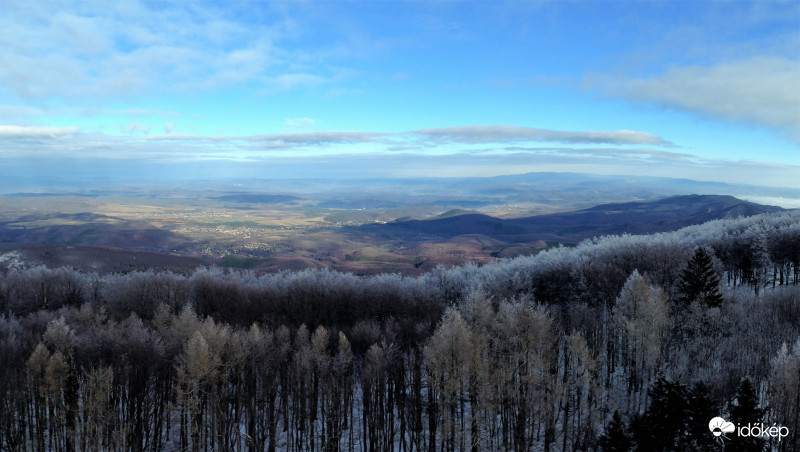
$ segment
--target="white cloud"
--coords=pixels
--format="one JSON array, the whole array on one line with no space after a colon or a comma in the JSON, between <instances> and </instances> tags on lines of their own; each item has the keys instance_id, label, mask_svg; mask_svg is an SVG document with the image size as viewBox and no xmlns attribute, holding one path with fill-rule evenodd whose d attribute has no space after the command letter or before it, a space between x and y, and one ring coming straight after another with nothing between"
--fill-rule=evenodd
<instances>
[{"instance_id":1,"label":"white cloud","mask_svg":"<svg viewBox=\"0 0 800 452\"><path fill-rule=\"evenodd\" d=\"M79 127L54 127L32 126L0 125L0 137L8 138L9 137L45 137L54 138L65 135L70 135L78 132L82 129Z\"/></svg>"},{"instance_id":2,"label":"white cloud","mask_svg":"<svg viewBox=\"0 0 800 452\"><path fill-rule=\"evenodd\" d=\"M609 144L627 145L632 144L644 144L668 146L673 145L662 138L647 132L626 130L606 131L562 131L513 126L488 126L476 125L468 126L415 130L411 133L436 141L446 141L458 143L476 144L485 143L506 143L532 141L537 142L555 142Z\"/></svg>"},{"instance_id":3,"label":"white cloud","mask_svg":"<svg viewBox=\"0 0 800 452\"><path fill-rule=\"evenodd\" d=\"M205 90L254 82L284 89L313 86L331 77L317 74L326 61L303 64L307 51L297 47L291 39L297 32L289 12L272 13L273 4L257 5L259 20L245 25L235 8L222 8L200 3L143 3L132 1L111 5L100 2L79 2L68 7L37 2L10 2L0 19L0 95L14 96L28 100L53 98L69 101L90 98L110 99L128 98L132 95Z\"/></svg>"},{"instance_id":4,"label":"white cloud","mask_svg":"<svg viewBox=\"0 0 800 452\"><path fill-rule=\"evenodd\" d=\"M372 143L379 142L381 138L391 134L376 132L345 131L322 131L318 132L290 132L253 136L248 138L253 142L263 144L270 146L294 146L317 145L356 143Z\"/></svg>"},{"instance_id":5,"label":"white cloud","mask_svg":"<svg viewBox=\"0 0 800 452\"><path fill-rule=\"evenodd\" d=\"M507 147L502 149L503 152L526 153L548 155L568 155L579 156L579 155L596 157L633 160L640 160L654 162L679 162L700 161L697 157L690 154L666 151L647 148L575 148L544 147Z\"/></svg>"},{"instance_id":6,"label":"white cloud","mask_svg":"<svg viewBox=\"0 0 800 452\"><path fill-rule=\"evenodd\" d=\"M312 126L317 122L313 119L309 118L289 118L284 121L283 125L288 128L304 128Z\"/></svg>"},{"instance_id":7,"label":"white cloud","mask_svg":"<svg viewBox=\"0 0 800 452\"><path fill-rule=\"evenodd\" d=\"M147 135L153 126L145 124L140 124L135 121L131 121L127 129L129 133L134 134L142 134Z\"/></svg>"},{"instance_id":8,"label":"white cloud","mask_svg":"<svg viewBox=\"0 0 800 452\"><path fill-rule=\"evenodd\" d=\"M585 78L584 87L595 89L604 95L696 113L716 118L739 121L780 130L793 139L800 140L800 61L778 57L758 57L745 60L718 64L714 66L696 66L674 67L659 75L648 78L624 78L594 75Z\"/></svg>"},{"instance_id":9,"label":"white cloud","mask_svg":"<svg viewBox=\"0 0 800 452\"><path fill-rule=\"evenodd\" d=\"M422 130L409 132L341 131L294 131L257 135L210 135L175 133L172 122L163 125L164 134L150 134L155 126L134 121L119 126L119 131L123 136L98 133L82 133L79 127L29 127L13 125L0 126L0 137L15 138L73 136L57 145L39 141L36 146L28 146L29 151L19 148L23 152L61 152L68 148L71 152L92 154L93 150L101 147L118 149L116 156L125 155L132 157L153 152L175 153L190 156L179 149L199 150L225 158L257 153L261 151L301 150L315 156L317 150L326 149L325 153L344 154L354 152L354 148L347 145L372 145L359 152L377 153L409 151L419 155L430 154L453 154L449 144L487 144L486 149L472 149L475 154L497 155L513 153L551 154L613 158L628 158L656 160L689 160L691 155L646 148L544 148L509 146L514 144L535 141L568 141L577 144L655 144L668 143L660 138L643 132L625 131L601 132L568 132L506 126L471 126ZM286 124L314 124L309 118L288 119ZM7 146L6 151L13 154L15 146ZM168 149L164 148L167 142L173 143Z\"/></svg>"},{"instance_id":10,"label":"white cloud","mask_svg":"<svg viewBox=\"0 0 800 452\"><path fill-rule=\"evenodd\" d=\"M52 113L63 114L73 114L78 113L82 115L93 116L151 116L174 117L180 117L179 113L172 111L163 110L148 108L125 108L119 109L90 107L88 108L84 108L72 109L68 108L51 110Z\"/></svg>"},{"instance_id":11,"label":"white cloud","mask_svg":"<svg viewBox=\"0 0 800 452\"><path fill-rule=\"evenodd\" d=\"M243 138L228 136L219 136L203 135L180 133L167 133L169 134L149 135L143 138L148 141L158 141L162 140L179 141L239 141Z\"/></svg>"},{"instance_id":12,"label":"white cloud","mask_svg":"<svg viewBox=\"0 0 800 452\"><path fill-rule=\"evenodd\" d=\"M314 155L314 150L336 145L375 143L381 144L393 134L374 132L344 131L326 131L312 132L289 132L259 135L239 136L183 134L171 133L141 137L148 142L170 141L178 144L174 146L191 145L196 149L198 146L207 147L208 151L225 158L238 155L268 150L269 151L299 150L308 151L310 155ZM212 143L207 145L203 142Z\"/></svg>"},{"instance_id":13,"label":"white cloud","mask_svg":"<svg viewBox=\"0 0 800 452\"><path fill-rule=\"evenodd\" d=\"M107 116L120 116L124 117L139 116L158 116L167 118L174 117L181 117L179 113L171 111L148 108L119 108L119 109L99 107L49 107L45 106L41 107L25 105L0 105L0 118L14 122L20 123L22 121L32 122L34 117L61 116L82 116L86 117Z\"/></svg>"},{"instance_id":14,"label":"white cloud","mask_svg":"<svg viewBox=\"0 0 800 452\"><path fill-rule=\"evenodd\" d=\"M45 110L35 107L20 105L0 105L0 118L11 118L15 119L21 117L39 116L44 114Z\"/></svg>"},{"instance_id":15,"label":"white cloud","mask_svg":"<svg viewBox=\"0 0 800 452\"><path fill-rule=\"evenodd\" d=\"M123 135L86 132L77 127L32 127L0 125L0 167L5 159L34 156L38 159L77 159L84 162L122 161L145 165L161 162L181 162L197 168L207 164L209 169L232 162L249 162L266 167L287 159L295 161L296 167L308 169L308 174L324 174L336 165L350 167L350 171L360 174L419 176L497 175L536 171L565 171L601 174L622 174L645 175L792 187L798 187L797 175L800 168L796 165L705 159L689 154L642 147L593 147L589 146L559 147L495 146L491 143L478 150L463 152L445 141L439 149L431 142L421 143L415 134L350 131L295 132L248 136L211 136L176 133L143 136L139 133L128 133L129 128L138 131L145 126L136 123L126 126ZM177 166L163 171L178 171Z\"/></svg>"},{"instance_id":16,"label":"white cloud","mask_svg":"<svg viewBox=\"0 0 800 452\"><path fill-rule=\"evenodd\" d=\"M112 43L110 39L109 21L100 17L93 17L79 16L74 14L62 12L57 12L52 19L52 24L53 36L66 44L78 54L83 55L97 55L105 53L112 47Z\"/></svg>"}]
</instances>

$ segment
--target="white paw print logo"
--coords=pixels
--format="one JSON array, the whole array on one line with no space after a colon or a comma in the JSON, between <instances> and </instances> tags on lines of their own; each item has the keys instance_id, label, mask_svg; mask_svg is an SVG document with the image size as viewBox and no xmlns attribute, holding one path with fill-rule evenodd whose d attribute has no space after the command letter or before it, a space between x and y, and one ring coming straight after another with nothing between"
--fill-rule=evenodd
<instances>
[{"instance_id":1,"label":"white paw print logo","mask_svg":"<svg viewBox=\"0 0 800 452\"><path fill-rule=\"evenodd\" d=\"M709 423L709 428L713 435L718 438L719 441L723 441L724 439L728 439L725 435L725 433L730 433L735 431L735 427L733 423L729 422L724 419L720 417L714 417Z\"/></svg>"}]
</instances>

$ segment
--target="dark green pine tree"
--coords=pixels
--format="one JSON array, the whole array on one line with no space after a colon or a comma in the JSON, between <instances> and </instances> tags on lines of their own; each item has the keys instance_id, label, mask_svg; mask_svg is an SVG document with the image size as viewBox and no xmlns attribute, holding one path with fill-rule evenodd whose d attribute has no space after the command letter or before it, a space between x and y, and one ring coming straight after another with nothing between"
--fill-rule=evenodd
<instances>
[{"instance_id":1,"label":"dark green pine tree","mask_svg":"<svg viewBox=\"0 0 800 452\"><path fill-rule=\"evenodd\" d=\"M688 402L688 390L684 385L660 377L649 390L650 403L644 414L633 418L631 425L632 434L637 451L660 452L676 452L685 450L685 446L687 436Z\"/></svg>"},{"instance_id":2,"label":"dark green pine tree","mask_svg":"<svg viewBox=\"0 0 800 452\"><path fill-rule=\"evenodd\" d=\"M721 414L719 404L712 398L709 387L705 383L699 382L693 386L689 392L688 416L687 421L687 435L684 449L696 452L717 452L722 450L722 444L713 436L708 427L709 421Z\"/></svg>"},{"instance_id":3,"label":"dark green pine tree","mask_svg":"<svg viewBox=\"0 0 800 452\"><path fill-rule=\"evenodd\" d=\"M765 409L759 407L759 398L749 378L744 378L738 386L735 400L731 407L730 414L730 422L737 426L737 434L740 427L751 425L760 424L765 414ZM762 452L765 446L765 442L763 438L751 436L745 437L733 433L730 443L726 445L725 452Z\"/></svg>"},{"instance_id":4,"label":"dark green pine tree","mask_svg":"<svg viewBox=\"0 0 800 452\"><path fill-rule=\"evenodd\" d=\"M626 426L617 410L615 410L612 420L605 433L599 440L602 452L626 452L630 451L632 444L632 440Z\"/></svg>"},{"instance_id":5,"label":"dark green pine tree","mask_svg":"<svg viewBox=\"0 0 800 452\"><path fill-rule=\"evenodd\" d=\"M703 247L698 247L694 254L687 263L687 267L682 271L678 283L678 289L681 294L679 300L682 303L687 305L696 300L705 305L712 307L716 307L720 305L722 301L722 296L719 290L719 285L720 277L714 269L711 257Z\"/></svg>"}]
</instances>

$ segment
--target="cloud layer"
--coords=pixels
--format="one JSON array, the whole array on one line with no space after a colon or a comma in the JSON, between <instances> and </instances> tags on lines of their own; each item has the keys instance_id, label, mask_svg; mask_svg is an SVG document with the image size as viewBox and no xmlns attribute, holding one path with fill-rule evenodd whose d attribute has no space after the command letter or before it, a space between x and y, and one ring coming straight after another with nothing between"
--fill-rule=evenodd
<instances>
[{"instance_id":1,"label":"cloud layer","mask_svg":"<svg viewBox=\"0 0 800 452\"><path fill-rule=\"evenodd\" d=\"M149 134L155 127L133 121L120 129L120 134L113 135L92 131L83 131L78 127L56 127L0 125L0 143L5 149L4 157L24 156L29 154L101 158L164 158L171 157L184 159L203 158L213 155L220 159L263 158L263 151L295 151L309 157L322 153L327 155L360 153L365 154L380 154L390 152L410 152L418 154L443 155L465 152L492 154L515 152L562 152L563 148L524 147L527 143L564 143L583 146L609 145L623 146L619 148L602 148L591 151L597 155L616 156L636 154L641 156L678 158L679 154L653 149L643 150L629 149L629 145L673 147L672 143L650 133L634 131L562 131L510 126L469 126L420 130L403 132L347 131L298 131L240 136L191 134L174 132L171 122L164 125L164 134ZM108 149L114 149L114 153L104 153Z\"/></svg>"},{"instance_id":2,"label":"cloud layer","mask_svg":"<svg viewBox=\"0 0 800 452\"><path fill-rule=\"evenodd\" d=\"M508 144L524 142L543 142L585 144L644 145L675 146L670 142L650 133L626 130L612 131L561 131L512 126L478 126L425 129L399 133L346 131L289 132L259 135L246 137L248 141L264 143L276 143L312 145L339 143L372 143L377 142L392 143L398 146L406 145L418 149L425 147L434 147L448 143L469 144ZM176 134L152 136L148 139L196 139L219 140L228 138L215 136L181 135Z\"/></svg>"},{"instance_id":3,"label":"cloud layer","mask_svg":"<svg viewBox=\"0 0 800 452\"><path fill-rule=\"evenodd\" d=\"M274 9L280 5L259 4L258 11L271 19L245 22L234 9L199 2L153 3L126 0L101 5L90 2L55 5L45 2L10 1L3 5L4 12L0 17L0 44L3 50L0 60L0 93L28 100L47 99L123 99L142 94L204 91L254 82L266 90L277 91L323 84L335 76L325 71L327 67L305 49L292 47L291 41L297 33L297 26L288 15Z\"/></svg>"},{"instance_id":4,"label":"cloud layer","mask_svg":"<svg viewBox=\"0 0 800 452\"><path fill-rule=\"evenodd\" d=\"M660 143L670 143L664 139L645 132L625 131L596 132L562 131L504 126L470 126L400 132L330 131L289 132L246 136L213 136L172 133L157 135L114 135L83 131L76 127L29 127L0 125L0 145L4 150L0 167L15 160L35 162L27 168L35 172L37 162L57 162L82 168L101 167L137 168L159 165L159 173L169 179L171 174L185 178L235 176L261 171L271 177L303 177L331 175L359 177L490 176L538 171L557 171L664 176L739 183L744 180L754 184L798 187L799 166L700 158L688 153L658 148ZM567 146L536 146L535 142L566 142ZM291 168L290 172L277 171L282 167ZM221 174L216 168L228 168ZM125 178L136 179L135 173Z\"/></svg>"},{"instance_id":5,"label":"cloud layer","mask_svg":"<svg viewBox=\"0 0 800 452\"><path fill-rule=\"evenodd\" d=\"M738 121L781 130L794 140L800 140L800 61L779 57L758 57L745 60L718 64L711 66L695 66L673 67L663 73L647 78L624 78L596 75L585 78L584 85L608 96L696 113L715 118Z\"/></svg>"},{"instance_id":6,"label":"cloud layer","mask_svg":"<svg viewBox=\"0 0 800 452\"><path fill-rule=\"evenodd\" d=\"M33 126L0 125L0 139L5 138L17 138L34 137L55 138L60 136L73 134L80 131L81 127L57 127Z\"/></svg>"},{"instance_id":7,"label":"cloud layer","mask_svg":"<svg viewBox=\"0 0 800 452\"><path fill-rule=\"evenodd\" d=\"M594 144L639 145L643 144L671 146L671 143L651 133L627 130L605 131L562 131L513 126L487 126L477 125L469 126L415 130L414 134L436 141L446 141L471 144L487 143L532 142L548 142L586 144Z\"/></svg>"}]
</instances>

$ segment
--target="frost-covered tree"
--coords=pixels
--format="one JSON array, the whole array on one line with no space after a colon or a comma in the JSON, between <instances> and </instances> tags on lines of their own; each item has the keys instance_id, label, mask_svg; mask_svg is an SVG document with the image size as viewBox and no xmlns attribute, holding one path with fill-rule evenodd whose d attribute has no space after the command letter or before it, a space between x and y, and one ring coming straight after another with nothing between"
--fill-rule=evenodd
<instances>
[{"instance_id":1,"label":"frost-covered tree","mask_svg":"<svg viewBox=\"0 0 800 452\"><path fill-rule=\"evenodd\" d=\"M590 439L595 437L594 429L596 405L600 397L597 381L597 361L592 357L592 352L581 334L574 333L564 338L565 345L562 347L564 376L562 380L564 384L563 395L562 450L579 450L588 448Z\"/></svg>"},{"instance_id":2,"label":"frost-covered tree","mask_svg":"<svg viewBox=\"0 0 800 452\"><path fill-rule=\"evenodd\" d=\"M773 264L769 252L769 247L764 232L756 235L751 245L751 272L750 277L751 283L755 291L757 296L762 289L769 285L772 281L773 275Z\"/></svg>"},{"instance_id":3,"label":"frost-covered tree","mask_svg":"<svg viewBox=\"0 0 800 452\"><path fill-rule=\"evenodd\" d=\"M798 432L800 415L800 338L790 350L785 342L778 353L771 361L771 369L769 379L770 388L769 395L770 415L772 422L789 427L789 437L783 439L778 446L780 451L796 450L800 449L800 432Z\"/></svg>"},{"instance_id":4,"label":"frost-covered tree","mask_svg":"<svg viewBox=\"0 0 800 452\"><path fill-rule=\"evenodd\" d=\"M619 349L622 355L622 362L627 370L628 378L627 392L632 396L628 399L636 413L642 408L645 398L641 395L654 377L660 363L664 333L669 321L668 309L663 291L652 286L648 279L634 270L624 285L614 306L613 315L622 340Z\"/></svg>"},{"instance_id":5,"label":"frost-covered tree","mask_svg":"<svg viewBox=\"0 0 800 452\"><path fill-rule=\"evenodd\" d=\"M430 383L438 398L441 409L442 438L445 450L465 450L467 432L464 428L465 424L465 404L470 386L473 342L472 333L469 327L457 310L451 308L446 311L441 324L425 347L424 354L428 367Z\"/></svg>"}]
</instances>

